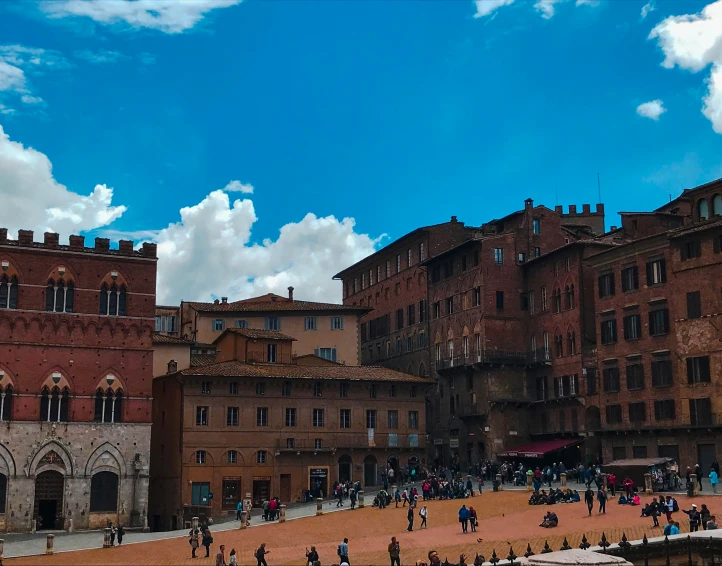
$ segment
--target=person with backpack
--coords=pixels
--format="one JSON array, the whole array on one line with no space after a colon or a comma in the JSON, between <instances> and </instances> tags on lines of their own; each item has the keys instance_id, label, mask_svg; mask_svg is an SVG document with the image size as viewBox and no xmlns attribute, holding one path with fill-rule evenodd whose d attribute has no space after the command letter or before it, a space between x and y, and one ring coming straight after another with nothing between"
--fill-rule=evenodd
<instances>
[{"instance_id":1,"label":"person with backpack","mask_svg":"<svg viewBox=\"0 0 722 566\"><path fill-rule=\"evenodd\" d=\"M319 561L319 556L315 546L311 546L311 550L306 549L306 559L308 566L313 566L315 562Z\"/></svg>"},{"instance_id":2,"label":"person with backpack","mask_svg":"<svg viewBox=\"0 0 722 566\"><path fill-rule=\"evenodd\" d=\"M256 551L254 555L257 561L257 566L268 566L265 559L265 555L271 552L266 550L266 544L264 541Z\"/></svg>"},{"instance_id":3,"label":"person with backpack","mask_svg":"<svg viewBox=\"0 0 722 566\"><path fill-rule=\"evenodd\" d=\"M338 547L337 551L340 561L345 563L350 564L348 554L349 554L348 543L348 538L344 538L342 543Z\"/></svg>"},{"instance_id":4,"label":"person with backpack","mask_svg":"<svg viewBox=\"0 0 722 566\"><path fill-rule=\"evenodd\" d=\"M203 532L201 544L206 548L206 553L205 557L210 557L210 547L213 542L213 538L210 531L208 527L206 527Z\"/></svg>"}]
</instances>

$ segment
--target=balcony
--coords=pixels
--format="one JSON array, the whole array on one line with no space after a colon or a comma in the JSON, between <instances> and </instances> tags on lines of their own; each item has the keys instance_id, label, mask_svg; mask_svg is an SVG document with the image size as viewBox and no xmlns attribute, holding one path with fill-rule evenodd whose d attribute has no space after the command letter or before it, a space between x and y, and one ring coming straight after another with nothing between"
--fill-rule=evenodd
<instances>
[{"instance_id":1,"label":"balcony","mask_svg":"<svg viewBox=\"0 0 722 566\"><path fill-rule=\"evenodd\" d=\"M331 452L339 450L379 448L395 448L422 449L426 447L426 437L424 433L414 434L374 433L373 438L366 433L330 434L320 432L316 434L310 433L294 434L294 431L289 431L286 435L276 440L276 449L281 452ZM288 444L288 439L293 439L293 447ZM320 439L320 446L315 442Z\"/></svg>"},{"instance_id":2,"label":"balcony","mask_svg":"<svg viewBox=\"0 0 722 566\"><path fill-rule=\"evenodd\" d=\"M472 403L466 404L461 403L456 409L456 414L459 418L463 419L468 418L486 418L487 413L486 409L481 406L477 403L471 404Z\"/></svg>"},{"instance_id":3,"label":"balcony","mask_svg":"<svg viewBox=\"0 0 722 566\"><path fill-rule=\"evenodd\" d=\"M545 364L550 363L552 359L551 349L547 348L540 348L532 351L512 351L492 349L477 351L472 351L467 355L463 355L451 357L445 357L436 361L436 367L437 371L442 371L454 368L469 367L477 364L486 365L522 365Z\"/></svg>"}]
</instances>

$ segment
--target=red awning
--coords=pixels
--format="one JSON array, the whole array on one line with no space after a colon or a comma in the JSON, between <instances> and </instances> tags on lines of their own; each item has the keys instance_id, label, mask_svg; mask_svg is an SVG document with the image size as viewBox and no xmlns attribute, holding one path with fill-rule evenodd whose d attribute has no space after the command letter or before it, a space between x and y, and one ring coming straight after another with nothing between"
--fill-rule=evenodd
<instances>
[{"instance_id":1,"label":"red awning","mask_svg":"<svg viewBox=\"0 0 722 566\"><path fill-rule=\"evenodd\" d=\"M504 451L498 454L497 457L506 458L542 458L545 454L556 451L577 443L583 439L558 439L556 440L539 441L517 447L513 449Z\"/></svg>"}]
</instances>

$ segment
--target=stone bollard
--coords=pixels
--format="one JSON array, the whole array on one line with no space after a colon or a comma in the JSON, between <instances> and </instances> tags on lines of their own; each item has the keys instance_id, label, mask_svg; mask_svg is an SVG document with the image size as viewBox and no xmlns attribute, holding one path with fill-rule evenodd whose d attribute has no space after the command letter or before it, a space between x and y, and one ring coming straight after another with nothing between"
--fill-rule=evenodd
<instances>
[{"instance_id":1,"label":"stone bollard","mask_svg":"<svg viewBox=\"0 0 722 566\"><path fill-rule=\"evenodd\" d=\"M501 474L496 474L496 478L497 488L498 491L503 491L502 477Z\"/></svg>"},{"instance_id":2,"label":"stone bollard","mask_svg":"<svg viewBox=\"0 0 722 566\"><path fill-rule=\"evenodd\" d=\"M192 517L191 528L193 530L195 530L199 528L199 517Z\"/></svg>"},{"instance_id":3,"label":"stone bollard","mask_svg":"<svg viewBox=\"0 0 722 566\"><path fill-rule=\"evenodd\" d=\"M567 486L567 475L565 472L561 472L563 473L560 473L560 488L566 488Z\"/></svg>"},{"instance_id":4,"label":"stone bollard","mask_svg":"<svg viewBox=\"0 0 722 566\"><path fill-rule=\"evenodd\" d=\"M533 489L533 481L534 477L533 474L526 474L526 490L528 491L532 491Z\"/></svg>"},{"instance_id":5,"label":"stone bollard","mask_svg":"<svg viewBox=\"0 0 722 566\"><path fill-rule=\"evenodd\" d=\"M279 521L277 522L282 523L286 521L286 505L282 504L280 507Z\"/></svg>"},{"instance_id":6,"label":"stone bollard","mask_svg":"<svg viewBox=\"0 0 722 566\"><path fill-rule=\"evenodd\" d=\"M68 532L72 533L73 531L74 533L74 525L73 520L71 517L68 521Z\"/></svg>"},{"instance_id":7,"label":"stone bollard","mask_svg":"<svg viewBox=\"0 0 722 566\"><path fill-rule=\"evenodd\" d=\"M606 473L602 473L602 484L606 491L608 488L608 476Z\"/></svg>"},{"instance_id":8,"label":"stone bollard","mask_svg":"<svg viewBox=\"0 0 722 566\"><path fill-rule=\"evenodd\" d=\"M245 529L247 528L248 518L248 512L244 509L241 513L241 519L239 529Z\"/></svg>"},{"instance_id":9,"label":"stone bollard","mask_svg":"<svg viewBox=\"0 0 722 566\"><path fill-rule=\"evenodd\" d=\"M652 482L651 475L650 473L645 473L644 475L645 491L646 494L651 495L653 492Z\"/></svg>"},{"instance_id":10,"label":"stone bollard","mask_svg":"<svg viewBox=\"0 0 722 566\"><path fill-rule=\"evenodd\" d=\"M104 530L104 537L103 548L107 548L111 547L110 540L111 529L107 526Z\"/></svg>"},{"instance_id":11,"label":"stone bollard","mask_svg":"<svg viewBox=\"0 0 722 566\"><path fill-rule=\"evenodd\" d=\"M364 508L364 492L363 490L359 490L357 494L357 503L358 508Z\"/></svg>"},{"instance_id":12,"label":"stone bollard","mask_svg":"<svg viewBox=\"0 0 722 566\"><path fill-rule=\"evenodd\" d=\"M316 499L317 506L316 515L317 516L323 515L323 508L322 510L323 499L319 497L319 498Z\"/></svg>"},{"instance_id":13,"label":"stone bollard","mask_svg":"<svg viewBox=\"0 0 722 566\"><path fill-rule=\"evenodd\" d=\"M47 534L46 549L45 555L53 555L54 551L54 534Z\"/></svg>"},{"instance_id":14,"label":"stone bollard","mask_svg":"<svg viewBox=\"0 0 722 566\"><path fill-rule=\"evenodd\" d=\"M699 496L699 486L697 480L697 475L695 474L691 474L690 477L690 482L692 483L693 487L693 496Z\"/></svg>"}]
</instances>

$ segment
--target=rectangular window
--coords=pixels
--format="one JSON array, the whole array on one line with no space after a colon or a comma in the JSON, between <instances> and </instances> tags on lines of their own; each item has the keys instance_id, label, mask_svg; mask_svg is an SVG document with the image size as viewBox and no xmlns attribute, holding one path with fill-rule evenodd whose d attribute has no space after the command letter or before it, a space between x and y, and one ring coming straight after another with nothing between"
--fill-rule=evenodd
<instances>
[{"instance_id":1,"label":"rectangular window","mask_svg":"<svg viewBox=\"0 0 722 566\"><path fill-rule=\"evenodd\" d=\"M541 226L539 218L534 218L533 221L533 233L536 234L540 234L541 230L540 226Z\"/></svg>"},{"instance_id":2,"label":"rectangular window","mask_svg":"<svg viewBox=\"0 0 722 566\"><path fill-rule=\"evenodd\" d=\"M213 322L213 330L216 331L221 331L225 330L225 320L221 319L214 319Z\"/></svg>"},{"instance_id":3,"label":"rectangular window","mask_svg":"<svg viewBox=\"0 0 722 566\"><path fill-rule=\"evenodd\" d=\"M462 272L465 272L467 269L467 259L466 255L463 255L461 258L461 268Z\"/></svg>"},{"instance_id":4,"label":"rectangular window","mask_svg":"<svg viewBox=\"0 0 722 566\"><path fill-rule=\"evenodd\" d=\"M377 385L372 383L369 388L370 399L371 398L377 398Z\"/></svg>"},{"instance_id":5,"label":"rectangular window","mask_svg":"<svg viewBox=\"0 0 722 566\"><path fill-rule=\"evenodd\" d=\"M208 505L209 501L210 487L210 483L206 482L194 482L191 484L192 488L192 500L191 504L195 506L204 506Z\"/></svg>"},{"instance_id":6,"label":"rectangular window","mask_svg":"<svg viewBox=\"0 0 722 566\"><path fill-rule=\"evenodd\" d=\"M610 272L599 276L598 281L599 293L599 297L602 298L613 296L615 292L614 273Z\"/></svg>"},{"instance_id":7,"label":"rectangular window","mask_svg":"<svg viewBox=\"0 0 722 566\"><path fill-rule=\"evenodd\" d=\"M433 316L434 319L437 319L441 317L441 305L440 301L436 301L438 302L434 302L432 306Z\"/></svg>"},{"instance_id":8,"label":"rectangular window","mask_svg":"<svg viewBox=\"0 0 722 566\"><path fill-rule=\"evenodd\" d=\"M335 316L331 317L331 330L342 330L344 326L343 325L343 317L341 316Z\"/></svg>"},{"instance_id":9,"label":"rectangular window","mask_svg":"<svg viewBox=\"0 0 722 566\"><path fill-rule=\"evenodd\" d=\"M648 457L647 446L643 445L633 445L632 448L632 458L637 459L645 459Z\"/></svg>"},{"instance_id":10,"label":"rectangular window","mask_svg":"<svg viewBox=\"0 0 722 566\"><path fill-rule=\"evenodd\" d=\"M651 362L652 382L652 386L657 387L662 387L671 386L673 383L673 378L672 373L673 369L671 360L657 360Z\"/></svg>"},{"instance_id":11,"label":"rectangular window","mask_svg":"<svg viewBox=\"0 0 722 566\"><path fill-rule=\"evenodd\" d=\"M609 319L611 320L602 321L601 326L601 343L605 345L616 343L617 339L616 319Z\"/></svg>"},{"instance_id":12,"label":"rectangular window","mask_svg":"<svg viewBox=\"0 0 722 566\"><path fill-rule=\"evenodd\" d=\"M403 343L401 337L397 337L396 340L396 354L400 354L403 353Z\"/></svg>"},{"instance_id":13,"label":"rectangular window","mask_svg":"<svg viewBox=\"0 0 722 566\"><path fill-rule=\"evenodd\" d=\"M382 280L382 276L381 267L379 264L376 269L376 279L377 283L381 281Z\"/></svg>"},{"instance_id":14,"label":"rectangular window","mask_svg":"<svg viewBox=\"0 0 722 566\"><path fill-rule=\"evenodd\" d=\"M348 397L349 384L346 382L341 382L340 384L339 397L344 398Z\"/></svg>"},{"instance_id":15,"label":"rectangular window","mask_svg":"<svg viewBox=\"0 0 722 566\"><path fill-rule=\"evenodd\" d=\"M623 319L623 325L624 337L626 341L635 340L641 338L641 316L638 314L632 314L634 315L625 316Z\"/></svg>"},{"instance_id":16,"label":"rectangular window","mask_svg":"<svg viewBox=\"0 0 722 566\"><path fill-rule=\"evenodd\" d=\"M523 264L525 261L525 253L523 252L519 252L518 255L518 263Z\"/></svg>"},{"instance_id":17,"label":"rectangular window","mask_svg":"<svg viewBox=\"0 0 722 566\"><path fill-rule=\"evenodd\" d=\"M259 450L256 454L256 459L258 464L265 464L267 460L267 452L264 450Z\"/></svg>"},{"instance_id":18,"label":"rectangular window","mask_svg":"<svg viewBox=\"0 0 722 566\"><path fill-rule=\"evenodd\" d=\"M711 398L700 398L698 399L689 399L690 423L692 425L701 426L713 424L713 416L711 410Z\"/></svg>"},{"instance_id":19,"label":"rectangular window","mask_svg":"<svg viewBox=\"0 0 722 566\"><path fill-rule=\"evenodd\" d=\"M407 325L410 326L415 324L415 312L416 312L415 308L415 304L412 304L407 307Z\"/></svg>"},{"instance_id":20,"label":"rectangular window","mask_svg":"<svg viewBox=\"0 0 722 566\"><path fill-rule=\"evenodd\" d=\"M450 297L446 299L446 314L448 315L453 314L454 310L454 302L453 297Z\"/></svg>"},{"instance_id":21,"label":"rectangular window","mask_svg":"<svg viewBox=\"0 0 722 566\"><path fill-rule=\"evenodd\" d=\"M496 291L496 306L497 310L503 310L504 308L504 292L502 291Z\"/></svg>"},{"instance_id":22,"label":"rectangular window","mask_svg":"<svg viewBox=\"0 0 722 566\"><path fill-rule=\"evenodd\" d=\"M396 329L398 330L403 329L404 325L404 314L403 309L397 309L396 312Z\"/></svg>"},{"instance_id":23,"label":"rectangular window","mask_svg":"<svg viewBox=\"0 0 722 566\"><path fill-rule=\"evenodd\" d=\"M358 279L356 276L353 281L353 292L354 294L358 292Z\"/></svg>"},{"instance_id":24,"label":"rectangular window","mask_svg":"<svg viewBox=\"0 0 722 566\"><path fill-rule=\"evenodd\" d=\"M638 390L644 388L644 376L643 365L640 363L634 363L626 366L627 388L629 390Z\"/></svg>"},{"instance_id":25,"label":"rectangular window","mask_svg":"<svg viewBox=\"0 0 722 566\"><path fill-rule=\"evenodd\" d=\"M323 359L335 362L337 361L337 348L315 348L314 351L314 355Z\"/></svg>"},{"instance_id":26,"label":"rectangular window","mask_svg":"<svg viewBox=\"0 0 722 566\"><path fill-rule=\"evenodd\" d=\"M286 381L282 383L282 396L291 396L291 394L292 386L290 381Z\"/></svg>"},{"instance_id":27,"label":"rectangular window","mask_svg":"<svg viewBox=\"0 0 722 566\"><path fill-rule=\"evenodd\" d=\"M529 306L528 293L520 293L520 310L524 311L528 310Z\"/></svg>"},{"instance_id":28,"label":"rectangular window","mask_svg":"<svg viewBox=\"0 0 722 566\"><path fill-rule=\"evenodd\" d=\"M472 304L475 308L481 305L481 287L477 287L473 289L473 300Z\"/></svg>"},{"instance_id":29,"label":"rectangular window","mask_svg":"<svg viewBox=\"0 0 722 566\"><path fill-rule=\"evenodd\" d=\"M398 411L396 410L388 410L388 428L391 429L397 429L398 427Z\"/></svg>"},{"instance_id":30,"label":"rectangular window","mask_svg":"<svg viewBox=\"0 0 722 566\"><path fill-rule=\"evenodd\" d=\"M662 284L666 282L666 260L662 258L648 262L646 265L646 271L647 285L649 286Z\"/></svg>"},{"instance_id":31,"label":"rectangular window","mask_svg":"<svg viewBox=\"0 0 722 566\"><path fill-rule=\"evenodd\" d=\"M425 348L425 343L426 341L424 332L420 332L417 336L417 346L420 350L421 349Z\"/></svg>"},{"instance_id":32,"label":"rectangular window","mask_svg":"<svg viewBox=\"0 0 722 566\"><path fill-rule=\"evenodd\" d=\"M650 335L655 336L663 335L669 333L669 313L667 308L662 308L649 311L649 329Z\"/></svg>"},{"instance_id":33,"label":"rectangular window","mask_svg":"<svg viewBox=\"0 0 722 566\"><path fill-rule=\"evenodd\" d=\"M606 418L607 424L613 425L616 424L620 424L622 421L622 408L620 404L615 404L611 405L606 405Z\"/></svg>"},{"instance_id":34,"label":"rectangular window","mask_svg":"<svg viewBox=\"0 0 722 566\"><path fill-rule=\"evenodd\" d=\"M473 253L473 264L475 267L479 266L479 252L478 250L474 250Z\"/></svg>"},{"instance_id":35,"label":"rectangular window","mask_svg":"<svg viewBox=\"0 0 722 566\"><path fill-rule=\"evenodd\" d=\"M371 268L369 271L369 286L371 286L374 284L373 275L373 271Z\"/></svg>"},{"instance_id":36,"label":"rectangular window","mask_svg":"<svg viewBox=\"0 0 722 566\"><path fill-rule=\"evenodd\" d=\"M427 304L426 300L421 300L418 304L419 323L422 323L426 321L426 306Z\"/></svg>"},{"instance_id":37,"label":"rectangular window","mask_svg":"<svg viewBox=\"0 0 722 566\"><path fill-rule=\"evenodd\" d=\"M503 248L495 248L494 251L494 260L495 264L500 265L504 264L503 263Z\"/></svg>"},{"instance_id":38,"label":"rectangular window","mask_svg":"<svg viewBox=\"0 0 722 566\"><path fill-rule=\"evenodd\" d=\"M296 408L286 408L285 413L285 426L290 427L295 427L297 424L297 412Z\"/></svg>"},{"instance_id":39,"label":"rectangular window","mask_svg":"<svg viewBox=\"0 0 722 566\"><path fill-rule=\"evenodd\" d=\"M622 446L620 447L613 447L612 450L612 457L613 461L626 459L626 447Z\"/></svg>"},{"instance_id":40,"label":"rectangular window","mask_svg":"<svg viewBox=\"0 0 722 566\"><path fill-rule=\"evenodd\" d=\"M595 395L597 392L597 383L596 368L587 368L586 372L587 392L586 390L587 395Z\"/></svg>"},{"instance_id":41,"label":"rectangular window","mask_svg":"<svg viewBox=\"0 0 722 566\"><path fill-rule=\"evenodd\" d=\"M375 429L376 427L376 410L367 410L366 413L366 428L369 429Z\"/></svg>"},{"instance_id":42,"label":"rectangular window","mask_svg":"<svg viewBox=\"0 0 722 566\"><path fill-rule=\"evenodd\" d=\"M392 398L397 396L397 391L396 384L391 384L389 390L390 397L392 397Z\"/></svg>"},{"instance_id":43,"label":"rectangular window","mask_svg":"<svg viewBox=\"0 0 722 566\"><path fill-rule=\"evenodd\" d=\"M280 317L266 317L264 322L264 326L265 330L272 330L279 331L281 327L280 321Z\"/></svg>"},{"instance_id":44,"label":"rectangular window","mask_svg":"<svg viewBox=\"0 0 722 566\"><path fill-rule=\"evenodd\" d=\"M570 261L569 257L566 257L564 260L564 264L565 272L569 272L570 270Z\"/></svg>"},{"instance_id":45,"label":"rectangular window","mask_svg":"<svg viewBox=\"0 0 722 566\"><path fill-rule=\"evenodd\" d=\"M541 248L539 247L534 247L534 253L535 257L540 257L541 255Z\"/></svg>"},{"instance_id":46,"label":"rectangular window","mask_svg":"<svg viewBox=\"0 0 722 566\"><path fill-rule=\"evenodd\" d=\"M208 426L208 406L196 406L196 426Z\"/></svg>"},{"instance_id":47,"label":"rectangular window","mask_svg":"<svg viewBox=\"0 0 722 566\"><path fill-rule=\"evenodd\" d=\"M228 407L227 412L227 426L238 426L239 422L239 407Z\"/></svg>"},{"instance_id":48,"label":"rectangular window","mask_svg":"<svg viewBox=\"0 0 722 566\"><path fill-rule=\"evenodd\" d=\"M699 240L692 240L682 244L680 249L681 259L683 261L700 257L701 255L701 248Z\"/></svg>"},{"instance_id":49,"label":"rectangular window","mask_svg":"<svg viewBox=\"0 0 722 566\"><path fill-rule=\"evenodd\" d=\"M408 411L408 425L409 429L415 430L419 428L419 415L418 411Z\"/></svg>"},{"instance_id":50,"label":"rectangular window","mask_svg":"<svg viewBox=\"0 0 722 566\"><path fill-rule=\"evenodd\" d=\"M412 249L408 249L407 252L407 266L410 267L413 265Z\"/></svg>"},{"instance_id":51,"label":"rectangular window","mask_svg":"<svg viewBox=\"0 0 722 566\"><path fill-rule=\"evenodd\" d=\"M391 265L389 260L387 260L385 264L385 270L386 274L385 277L388 278L391 276Z\"/></svg>"},{"instance_id":52,"label":"rectangular window","mask_svg":"<svg viewBox=\"0 0 722 566\"><path fill-rule=\"evenodd\" d=\"M535 302L534 291L530 291L528 294L528 305L529 313L533 315L536 311L535 310Z\"/></svg>"},{"instance_id":53,"label":"rectangular window","mask_svg":"<svg viewBox=\"0 0 722 566\"><path fill-rule=\"evenodd\" d=\"M542 286L541 289L541 300L542 302L541 307L542 311L547 311L548 307L547 292L546 286Z\"/></svg>"},{"instance_id":54,"label":"rectangular window","mask_svg":"<svg viewBox=\"0 0 722 566\"><path fill-rule=\"evenodd\" d=\"M710 364L708 355L701 357L691 357L686 359L687 369L688 384L703 383L708 383L711 381L710 376Z\"/></svg>"},{"instance_id":55,"label":"rectangular window","mask_svg":"<svg viewBox=\"0 0 722 566\"><path fill-rule=\"evenodd\" d=\"M676 418L675 409L675 403L674 399L668 399L666 400L658 400L654 401L655 420L659 421L668 420L673 420Z\"/></svg>"},{"instance_id":56,"label":"rectangular window","mask_svg":"<svg viewBox=\"0 0 722 566\"><path fill-rule=\"evenodd\" d=\"M265 393L265 384L263 383L257 383L256 386L256 394L259 395L264 395Z\"/></svg>"},{"instance_id":57,"label":"rectangular window","mask_svg":"<svg viewBox=\"0 0 722 566\"><path fill-rule=\"evenodd\" d=\"M238 394L238 382L230 382L229 385L229 393L230 395L234 395Z\"/></svg>"},{"instance_id":58,"label":"rectangular window","mask_svg":"<svg viewBox=\"0 0 722 566\"><path fill-rule=\"evenodd\" d=\"M209 381L203 381L201 384L201 393L204 394L210 394L211 392L211 382Z\"/></svg>"},{"instance_id":59,"label":"rectangular window","mask_svg":"<svg viewBox=\"0 0 722 566\"><path fill-rule=\"evenodd\" d=\"M536 401L544 401L548 399L547 380L547 376L536 377Z\"/></svg>"},{"instance_id":60,"label":"rectangular window","mask_svg":"<svg viewBox=\"0 0 722 566\"><path fill-rule=\"evenodd\" d=\"M259 407L257 410L257 421L256 425L259 426L264 426L262 427L268 426L268 408L263 407Z\"/></svg>"},{"instance_id":61,"label":"rectangular window","mask_svg":"<svg viewBox=\"0 0 722 566\"><path fill-rule=\"evenodd\" d=\"M620 389L619 369L615 366L610 367L603 368L603 375L604 389L605 393L611 393L618 392Z\"/></svg>"},{"instance_id":62,"label":"rectangular window","mask_svg":"<svg viewBox=\"0 0 722 566\"><path fill-rule=\"evenodd\" d=\"M286 438L286 448L289 449L294 449L295 447L295 439L293 438Z\"/></svg>"},{"instance_id":63,"label":"rectangular window","mask_svg":"<svg viewBox=\"0 0 722 566\"><path fill-rule=\"evenodd\" d=\"M248 328L248 321L246 320L238 319L240 320L235 320L235 328L245 329Z\"/></svg>"},{"instance_id":64,"label":"rectangular window","mask_svg":"<svg viewBox=\"0 0 722 566\"><path fill-rule=\"evenodd\" d=\"M422 241L419 245L419 261L421 262L425 260L426 259L425 250L425 245Z\"/></svg>"},{"instance_id":65,"label":"rectangular window","mask_svg":"<svg viewBox=\"0 0 722 566\"><path fill-rule=\"evenodd\" d=\"M400 254L396 256L396 273L400 273L401 269L401 256Z\"/></svg>"},{"instance_id":66,"label":"rectangular window","mask_svg":"<svg viewBox=\"0 0 722 566\"><path fill-rule=\"evenodd\" d=\"M313 419L312 421L313 427L319 428L320 427L324 427L324 409L319 408L315 408L313 411Z\"/></svg>"},{"instance_id":67,"label":"rectangular window","mask_svg":"<svg viewBox=\"0 0 722 566\"><path fill-rule=\"evenodd\" d=\"M313 396L316 397L322 397L322 382L318 381L314 381L313 386Z\"/></svg>"},{"instance_id":68,"label":"rectangular window","mask_svg":"<svg viewBox=\"0 0 722 566\"><path fill-rule=\"evenodd\" d=\"M694 319L702 317L701 306L701 295L700 291L686 293L687 303L687 319Z\"/></svg>"},{"instance_id":69,"label":"rectangular window","mask_svg":"<svg viewBox=\"0 0 722 566\"><path fill-rule=\"evenodd\" d=\"M316 317L306 317L304 320L304 330L317 330L317 321Z\"/></svg>"},{"instance_id":70,"label":"rectangular window","mask_svg":"<svg viewBox=\"0 0 722 566\"><path fill-rule=\"evenodd\" d=\"M628 267L622 269L622 291L625 292L636 290L639 288L638 277L638 268L636 265Z\"/></svg>"},{"instance_id":71,"label":"rectangular window","mask_svg":"<svg viewBox=\"0 0 722 566\"><path fill-rule=\"evenodd\" d=\"M340 428L347 429L351 428L351 409L340 409L340 413L339 424Z\"/></svg>"},{"instance_id":72,"label":"rectangular window","mask_svg":"<svg viewBox=\"0 0 722 566\"><path fill-rule=\"evenodd\" d=\"M275 363L277 360L277 344L267 344L267 362L271 363Z\"/></svg>"}]
</instances>

